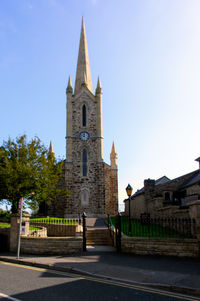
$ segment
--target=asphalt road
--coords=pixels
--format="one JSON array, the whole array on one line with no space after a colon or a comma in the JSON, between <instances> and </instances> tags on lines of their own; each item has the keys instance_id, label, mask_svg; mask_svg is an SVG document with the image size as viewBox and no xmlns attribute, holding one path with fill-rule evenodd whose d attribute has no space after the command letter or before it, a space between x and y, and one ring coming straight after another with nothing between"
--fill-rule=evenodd
<instances>
[{"instance_id":1,"label":"asphalt road","mask_svg":"<svg viewBox=\"0 0 200 301\"><path fill-rule=\"evenodd\" d=\"M78 301L82 300L87 301L124 301L131 300L141 301L145 300L152 301L185 300L200 300L194 297L189 297L168 292L164 292L157 290L121 283L78 275L62 272L42 269L40 268L24 266L8 263L0 262L0 300L11 300L16 301L21 300L36 301L57 300L55 301L63 300Z\"/></svg>"}]
</instances>

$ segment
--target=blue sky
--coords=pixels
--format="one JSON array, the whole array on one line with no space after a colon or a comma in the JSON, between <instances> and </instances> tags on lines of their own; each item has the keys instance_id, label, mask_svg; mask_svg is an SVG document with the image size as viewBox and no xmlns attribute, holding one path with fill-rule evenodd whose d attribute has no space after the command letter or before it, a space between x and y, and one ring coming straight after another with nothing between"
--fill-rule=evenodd
<instances>
[{"instance_id":1,"label":"blue sky","mask_svg":"<svg viewBox=\"0 0 200 301\"><path fill-rule=\"evenodd\" d=\"M199 82L200 72L200 0L88 0L0 0L0 99L1 107L0 130L0 144L9 137L14 137L26 133L30 139L36 135L48 146L51 139L56 155L65 158L66 102L65 91L69 74L74 86L82 16L84 14L93 86L95 90L98 74L100 77L103 90L103 117L104 159L108 164L113 139L118 153L119 181L119 199L121 203L126 196L125 188L129 182L133 187L134 191L141 187L145 178L158 178L164 175L173 178L199 168L194 159L200 156L199 138L200 88Z\"/></svg>"}]
</instances>

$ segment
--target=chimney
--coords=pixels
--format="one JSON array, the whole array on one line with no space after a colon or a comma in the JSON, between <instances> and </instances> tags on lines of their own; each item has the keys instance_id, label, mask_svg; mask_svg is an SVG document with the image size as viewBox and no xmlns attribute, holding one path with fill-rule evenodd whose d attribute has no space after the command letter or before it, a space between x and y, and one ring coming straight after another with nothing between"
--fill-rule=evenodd
<instances>
[{"instance_id":1,"label":"chimney","mask_svg":"<svg viewBox=\"0 0 200 301\"><path fill-rule=\"evenodd\" d=\"M200 168L200 158L199 156L196 160L195 158L195 161L199 162L199 170Z\"/></svg>"},{"instance_id":2,"label":"chimney","mask_svg":"<svg viewBox=\"0 0 200 301\"><path fill-rule=\"evenodd\" d=\"M150 194L150 196L153 192L154 194L155 186L155 180L153 179L147 179L145 180L144 181L144 190L145 194Z\"/></svg>"}]
</instances>

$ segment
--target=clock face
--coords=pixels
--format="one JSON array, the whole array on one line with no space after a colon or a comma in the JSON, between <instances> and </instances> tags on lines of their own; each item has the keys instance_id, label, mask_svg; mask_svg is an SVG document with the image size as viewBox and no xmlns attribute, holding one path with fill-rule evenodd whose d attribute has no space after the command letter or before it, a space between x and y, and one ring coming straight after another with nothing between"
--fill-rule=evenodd
<instances>
[{"instance_id":1,"label":"clock face","mask_svg":"<svg viewBox=\"0 0 200 301\"><path fill-rule=\"evenodd\" d=\"M83 141L87 141L89 137L89 133L87 132L81 132L80 135L80 139Z\"/></svg>"}]
</instances>

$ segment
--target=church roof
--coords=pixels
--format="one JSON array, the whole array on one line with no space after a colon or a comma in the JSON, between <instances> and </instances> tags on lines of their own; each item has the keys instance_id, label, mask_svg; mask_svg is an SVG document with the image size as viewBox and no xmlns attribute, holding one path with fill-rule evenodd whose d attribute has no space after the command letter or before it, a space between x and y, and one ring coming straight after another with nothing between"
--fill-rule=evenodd
<instances>
[{"instance_id":1,"label":"church roof","mask_svg":"<svg viewBox=\"0 0 200 301\"><path fill-rule=\"evenodd\" d=\"M87 43L86 36L84 20L82 17L82 25L80 39L79 50L77 66L76 73L75 89L74 94L76 95L80 92L82 84L86 85L89 90L93 93L92 84L91 74L90 69L89 59Z\"/></svg>"}]
</instances>

